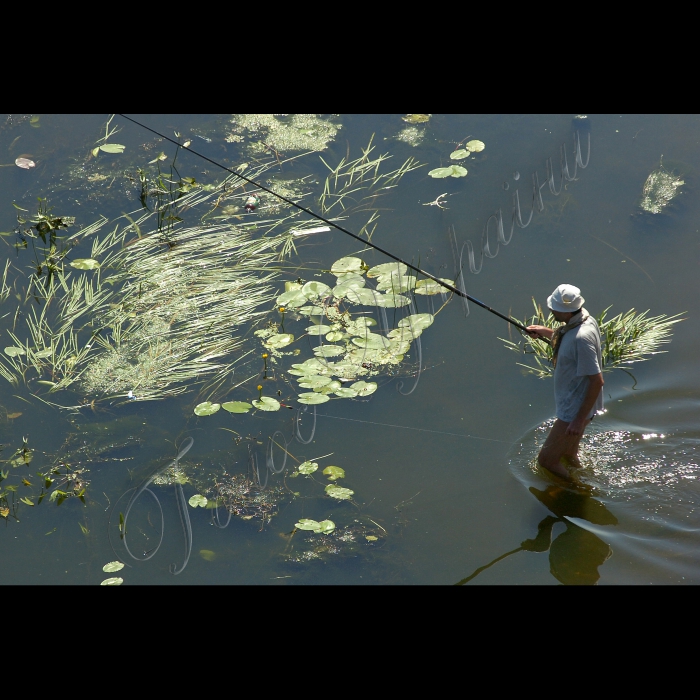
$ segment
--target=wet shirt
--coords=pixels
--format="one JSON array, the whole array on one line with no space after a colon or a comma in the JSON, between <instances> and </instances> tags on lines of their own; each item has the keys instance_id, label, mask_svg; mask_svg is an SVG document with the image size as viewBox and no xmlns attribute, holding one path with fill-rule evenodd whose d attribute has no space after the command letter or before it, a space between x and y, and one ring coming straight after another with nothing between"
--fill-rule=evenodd
<instances>
[{"instance_id":1,"label":"wet shirt","mask_svg":"<svg viewBox=\"0 0 700 700\"><path fill-rule=\"evenodd\" d=\"M557 419L570 423L576 417L587 392L589 381L588 376L602 372L602 360L600 334L597 323L590 315L583 323L571 329L562 336L554 376L554 387ZM595 404L587 418L591 418L599 411L603 411L603 393L601 389Z\"/></svg>"}]
</instances>

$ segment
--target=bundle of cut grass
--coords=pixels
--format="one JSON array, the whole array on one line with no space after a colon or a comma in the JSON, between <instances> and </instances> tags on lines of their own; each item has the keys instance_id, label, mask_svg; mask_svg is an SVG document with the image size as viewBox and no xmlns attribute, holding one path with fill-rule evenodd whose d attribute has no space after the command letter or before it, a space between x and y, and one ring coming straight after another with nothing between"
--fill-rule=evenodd
<instances>
[{"instance_id":1,"label":"bundle of cut grass","mask_svg":"<svg viewBox=\"0 0 700 700\"><path fill-rule=\"evenodd\" d=\"M658 349L662 345L671 341L672 325L683 320L681 313L671 316L661 315L648 318L649 311L638 313L633 309L618 315L606 321L606 316L611 307L607 307L596 319L600 330L603 367L604 372L622 368L626 365L648 360L651 356L666 351ZM517 342L500 338L508 349L531 356L534 364L516 363L541 379L551 376L553 372L552 362L553 350L551 345L542 340L533 339L523 333L524 340ZM535 312L529 319L521 321L522 325L540 325L555 329L561 325L551 313L545 318L541 307L533 300Z\"/></svg>"}]
</instances>

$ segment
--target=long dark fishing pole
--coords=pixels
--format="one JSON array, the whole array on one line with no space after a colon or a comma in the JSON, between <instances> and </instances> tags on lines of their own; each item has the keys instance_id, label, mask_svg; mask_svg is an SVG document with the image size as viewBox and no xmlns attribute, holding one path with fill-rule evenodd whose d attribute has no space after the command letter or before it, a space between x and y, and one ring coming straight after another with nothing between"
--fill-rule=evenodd
<instances>
[{"instance_id":1,"label":"long dark fishing pole","mask_svg":"<svg viewBox=\"0 0 700 700\"><path fill-rule=\"evenodd\" d=\"M451 292L474 303L520 329L526 332L526 327L514 320L500 313L479 300L423 270L407 262L376 245L366 240L335 223L266 187L188 147L188 151L258 188L334 228L404 265L408 268L430 279ZM124 114L118 114L122 117L179 147L183 147L180 143Z\"/></svg>"}]
</instances>

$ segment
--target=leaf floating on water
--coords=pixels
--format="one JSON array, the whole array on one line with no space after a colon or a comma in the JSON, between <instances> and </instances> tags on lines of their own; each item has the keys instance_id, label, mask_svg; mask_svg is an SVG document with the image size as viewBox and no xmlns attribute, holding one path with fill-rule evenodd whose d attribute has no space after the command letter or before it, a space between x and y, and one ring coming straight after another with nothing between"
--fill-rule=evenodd
<instances>
[{"instance_id":1,"label":"leaf floating on water","mask_svg":"<svg viewBox=\"0 0 700 700\"><path fill-rule=\"evenodd\" d=\"M263 396L261 399L252 401L253 406L258 410L270 412L280 410L280 403L276 399L269 397Z\"/></svg>"},{"instance_id":2,"label":"leaf floating on water","mask_svg":"<svg viewBox=\"0 0 700 700\"><path fill-rule=\"evenodd\" d=\"M341 398L353 398L357 396L357 391L348 387L344 387L336 390L335 395Z\"/></svg>"},{"instance_id":3,"label":"leaf floating on water","mask_svg":"<svg viewBox=\"0 0 700 700\"><path fill-rule=\"evenodd\" d=\"M102 581L100 585L105 586L110 586L121 585L123 582L123 578L117 577L112 577L114 578L109 578Z\"/></svg>"},{"instance_id":4,"label":"leaf floating on water","mask_svg":"<svg viewBox=\"0 0 700 700\"><path fill-rule=\"evenodd\" d=\"M428 176L435 178L445 178L452 175L452 166L448 167L443 167L434 169L428 172Z\"/></svg>"},{"instance_id":5,"label":"leaf floating on water","mask_svg":"<svg viewBox=\"0 0 700 700\"><path fill-rule=\"evenodd\" d=\"M303 393L298 396L298 402L303 404L310 405L325 403L331 399L326 395L314 392L306 392L308 393Z\"/></svg>"},{"instance_id":6,"label":"leaf floating on water","mask_svg":"<svg viewBox=\"0 0 700 700\"><path fill-rule=\"evenodd\" d=\"M309 335L316 336L325 335L331 331L331 327L330 326L319 324L321 325L314 325L306 328L306 330Z\"/></svg>"},{"instance_id":7,"label":"leaf floating on water","mask_svg":"<svg viewBox=\"0 0 700 700\"><path fill-rule=\"evenodd\" d=\"M194 408L194 413L199 416L206 416L211 415L219 411L221 405L217 403L212 403L207 401L199 404Z\"/></svg>"},{"instance_id":8,"label":"leaf floating on water","mask_svg":"<svg viewBox=\"0 0 700 700\"><path fill-rule=\"evenodd\" d=\"M124 563L117 561L112 561L103 566L103 572L109 573L116 572L120 570L124 567Z\"/></svg>"},{"instance_id":9,"label":"leaf floating on water","mask_svg":"<svg viewBox=\"0 0 700 700\"><path fill-rule=\"evenodd\" d=\"M356 257L344 257L334 262L331 268L331 273L337 275L352 272L360 273L363 267L363 263L361 259Z\"/></svg>"},{"instance_id":10,"label":"leaf floating on water","mask_svg":"<svg viewBox=\"0 0 700 700\"><path fill-rule=\"evenodd\" d=\"M328 376L304 375L297 380L302 388L311 388L313 389L327 385L332 382L332 378Z\"/></svg>"},{"instance_id":11,"label":"leaf floating on water","mask_svg":"<svg viewBox=\"0 0 700 700\"><path fill-rule=\"evenodd\" d=\"M460 160L465 158L470 155L470 151L466 149L459 149L454 151L450 154L450 158L454 160Z\"/></svg>"},{"instance_id":12,"label":"leaf floating on water","mask_svg":"<svg viewBox=\"0 0 700 700\"><path fill-rule=\"evenodd\" d=\"M321 534L327 534L331 532L336 528L335 523L329 520L325 520L318 523L318 528L317 532Z\"/></svg>"},{"instance_id":13,"label":"leaf floating on water","mask_svg":"<svg viewBox=\"0 0 700 700\"><path fill-rule=\"evenodd\" d=\"M248 413L253 407L250 403L239 401L232 401L221 404L221 408L231 413L240 414Z\"/></svg>"},{"instance_id":14,"label":"leaf floating on water","mask_svg":"<svg viewBox=\"0 0 700 700\"><path fill-rule=\"evenodd\" d=\"M314 300L328 296L331 294L331 288L323 282L312 281L304 284L301 291L308 300Z\"/></svg>"},{"instance_id":15,"label":"leaf floating on water","mask_svg":"<svg viewBox=\"0 0 700 700\"><path fill-rule=\"evenodd\" d=\"M34 357L35 357L39 359L43 359L51 356L53 352L53 348L48 348L34 353Z\"/></svg>"},{"instance_id":16,"label":"leaf floating on water","mask_svg":"<svg viewBox=\"0 0 700 700\"><path fill-rule=\"evenodd\" d=\"M325 336L327 341L332 342L338 341L342 339L343 337L343 333L338 331L334 331L330 332Z\"/></svg>"},{"instance_id":17,"label":"leaf floating on water","mask_svg":"<svg viewBox=\"0 0 700 700\"><path fill-rule=\"evenodd\" d=\"M293 308L297 308L303 306L308 300L301 289L294 289L287 291L277 297L276 302L279 306Z\"/></svg>"},{"instance_id":18,"label":"leaf floating on water","mask_svg":"<svg viewBox=\"0 0 700 700\"><path fill-rule=\"evenodd\" d=\"M286 346L293 342L295 336L291 334L282 333L284 334L276 334L267 339L263 344L267 347L273 349L278 349Z\"/></svg>"},{"instance_id":19,"label":"leaf floating on water","mask_svg":"<svg viewBox=\"0 0 700 700\"><path fill-rule=\"evenodd\" d=\"M354 491L346 488L340 487L334 484L328 484L325 489L326 494L330 496L339 500L348 500L354 495Z\"/></svg>"},{"instance_id":20,"label":"leaf floating on water","mask_svg":"<svg viewBox=\"0 0 700 700\"><path fill-rule=\"evenodd\" d=\"M345 352L344 348L337 345L323 345L325 346L316 347L314 350L314 355L321 357L332 357L340 355Z\"/></svg>"},{"instance_id":21,"label":"leaf floating on water","mask_svg":"<svg viewBox=\"0 0 700 700\"><path fill-rule=\"evenodd\" d=\"M371 535L367 535L366 534L365 539L370 542L376 541L379 539L375 536Z\"/></svg>"},{"instance_id":22,"label":"leaf floating on water","mask_svg":"<svg viewBox=\"0 0 700 700\"><path fill-rule=\"evenodd\" d=\"M404 327L415 330L423 330L433 324L434 318L431 314L425 313L420 314L414 314L406 317L398 322L398 327Z\"/></svg>"},{"instance_id":23,"label":"leaf floating on water","mask_svg":"<svg viewBox=\"0 0 700 700\"><path fill-rule=\"evenodd\" d=\"M485 149L485 145L482 141L478 140L473 140L468 142L464 147L471 152L480 152Z\"/></svg>"},{"instance_id":24,"label":"leaf floating on water","mask_svg":"<svg viewBox=\"0 0 700 700\"><path fill-rule=\"evenodd\" d=\"M126 146L119 144L105 143L98 148L105 153L116 154L124 152Z\"/></svg>"},{"instance_id":25,"label":"leaf floating on water","mask_svg":"<svg viewBox=\"0 0 700 700\"><path fill-rule=\"evenodd\" d=\"M416 284L415 293L421 295L432 295L440 293L451 293L449 290L442 286L432 279L425 279L423 280L419 280ZM448 284L454 286L454 281L443 278L438 278L440 279Z\"/></svg>"},{"instance_id":26,"label":"leaf floating on water","mask_svg":"<svg viewBox=\"0 0 700 700\"><path fill-rule=\"evenodd\" d=\"M23 169L30 169L36 166L35 162L29 159L22 157L15 159L15 164L19 167Z\"/></svg>"},{"instance_id":27,"label":"leaf floating on water","mask_svg":"<svg viewBox=\"0 0 700 700\"><path fill-rule=\"evenodd\" d=\"M25 350L22 348L14 346L4 347L5 354L11 357L15 357L26 354Z\"/></svg>"},{"instance_id":28,"label":"leaf floating on water","mask_svg":"<svg viewBox=\"0 0 700 700\"><path fill-rule=\"evenodd\" d=\"M299 473L306 475L310 475L318 469L318 464L310 461L306 461L299 465L298 469Z\"/></svg>"},{"instance_id":29,"label":"leaf floating on water","mask_svg":"<svg viewBox=\"0 0 700 700\"><path fill-rule=\"evenodd\" d=\"M324 469L322 473L327 476L329 480L334 481L340 478L345 478L345 473L343 469L339 467L335 466L329 466Z\"/></svg>"},{"instance_id":30,"label":"leaf floating on water","mask_svg":"<svg viewBox=\"0 0 700 700\"><path fill-rule=\"evenodd\" d=\"M189 498L188 502L190 506L194 508L201 507L205 508L209 500L205 496L198 494L196 494Z\"/></svg>"},{"instance_id":31,"label":"leaf floating on water","mask_svg":"<svg viewBox=\"0 0 700 700\"><path fill-rule=\"evenodd\" d=\"M202 558L207 561L214 561L217 557L216 553L214 551L210 550L203 549L199 551L199 553Z\"/></svg>"},{"instance_id":32,"label":"leaf floating on water","mask_svg":"<svg viewBox=\"0 0 700 700\"><path fill-rule=\"evenodd\" d=\"M416 124L425 123L429 121L431 115L425 114L408 114L401 119L410 124Z\"/></svg>"},{"instance_id":33,"label":"leaf floating on water","mask_svg":"<svg viewBox=\"0 0 700 700\"><path fill-rule=\"evenodd\" d=\"M358 381L352 384L350 388L356 391L359 396L366 396L371 394L375 392L378 387L377 383L373 382Z\"/></svg>"},{"instance_id":34,"label":"leaf floating on water","mask_svg":"<svg viewBox=\"0 0 700 700\"><path fill-rule=\"evenodd\" d=\"M77 269L85 270L89 270L96 269L100 267L100 263L96 260L92 259L77 259L69 263L71 266Z\"/></svg>"},{"instance_id":35,"label":"leaf floating on water","mask_svg":"<svg viewBox=\"0 0 700 700\"><path fill-rule=\"evenodd\" d=\"M367 276L371 278L379 277L383 275L403 275L410 269L403 263L396 262L394 263L385 263L374 266L367 271Z\"/></svg>"},{"instance_id":36,"label":"leaf floating on water","mask_svg":"<svg viewBox=\"0 0 700 700\"><path fill-rule=\"evenodd\" d=\"M295 523L295 527L300 530L317 531L319 527L319 522L312 519L307 519L303 518L299 522Z\"/></svg>"}]
</instances>

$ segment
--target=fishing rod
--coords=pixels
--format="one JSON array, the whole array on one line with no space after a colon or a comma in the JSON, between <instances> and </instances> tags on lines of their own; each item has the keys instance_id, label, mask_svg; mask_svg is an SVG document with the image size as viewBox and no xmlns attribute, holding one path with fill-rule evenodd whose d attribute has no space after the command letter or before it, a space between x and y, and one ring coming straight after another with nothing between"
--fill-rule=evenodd
<instances>
[{"instance_id":1,"label":"fishing rod","mask_svg":"<svg viewBox=\"0 0 700 700\"><path fill-rule=\"evenodd\" d=\"M187 150L214 165L238 177L257 188L270 194L315 218L372 248L412 270L430 279L451 292L474 303L518 328L522 331L528 332L526 327L509 317L504 315L490 307L486 304L454 286L407 262L378 246L299 204L247 177L221 164L194 150L188 146ZM182 144L124 114L118 114L122 117L179 147L183 147Z\"/></svg>"}]
</instances>

